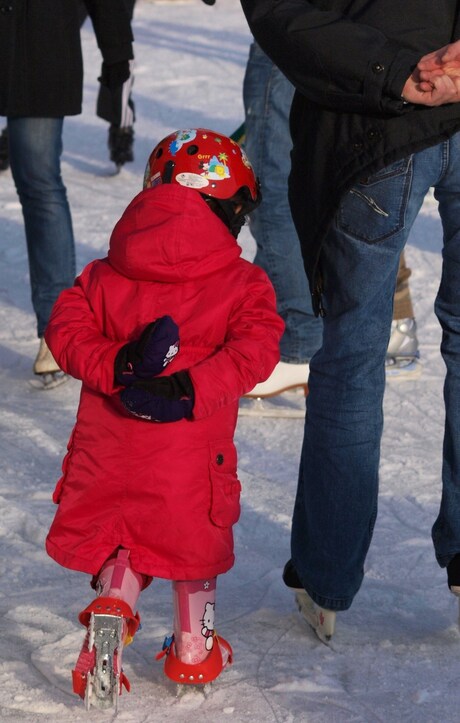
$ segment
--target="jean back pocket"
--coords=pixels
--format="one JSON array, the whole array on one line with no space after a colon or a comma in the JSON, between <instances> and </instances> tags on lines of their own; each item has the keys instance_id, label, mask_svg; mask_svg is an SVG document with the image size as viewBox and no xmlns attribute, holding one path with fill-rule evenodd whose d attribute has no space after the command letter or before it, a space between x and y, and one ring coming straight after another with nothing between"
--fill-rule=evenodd
<instances>
[{"instance_id":1,"label":"jean back pocket","mask_svg":"<svg viewBox=\"0 0 460 723\"><path fill-rule=\"evenodd\" d=\"M337 216L337 225L342 231L356 239L370 243L375 243L399 232L404 228L406 211L412 176L412 155L385 167L371 176L356 183L342 199Z\"/></svg>"}]
</instances>

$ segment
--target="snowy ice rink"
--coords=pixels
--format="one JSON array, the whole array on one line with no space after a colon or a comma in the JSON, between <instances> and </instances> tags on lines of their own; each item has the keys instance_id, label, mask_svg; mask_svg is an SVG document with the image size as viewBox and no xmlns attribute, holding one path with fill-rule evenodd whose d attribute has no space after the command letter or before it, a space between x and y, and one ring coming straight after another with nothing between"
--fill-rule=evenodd
<instances>
[{"instance_id":1,"label":"snowy ice rink","mask_svg":"<svg viewBox=\"0 0 460 723\"><path fill-rule=\"evenodd\" d=\"M75 380L49 393L33 390L29 383L37 342L30 300L26 252L21 211L9 171L0 174L0 617L0 721L67 723L78 721L233 723L401 723L445 723L459 720L460 638L457 626L457 601L447 590L446 575L435 563L429 532L438 510L443 413L442 396L443 366L438 349L440 334L432 309L441 266L441 234L434 200L428 197L410 240L406 258L413 269L411 285L418 323L423 369L421 380L387 384L379 514L363 587L349 612L339 614L333 650L321 644L298 616L290 593L281 582L281 570L289 554L289 532L302 432L302 420L240 418L237 433L240 477L243 484L243 512L236 530L237 564L218 583L217 629L234 646L234 665L213 685L208 695L192 690L179 698L154 658L171 626L171 595L168 581L155 581L139 600L143 627L123 657L133 692L122 696L118 714L85 711L80 700L71 693L71 672L84 634L76 615L92 598L87 576L59 568L44 552L44 539L54 512L51 496L74 419L80 387ZM238 0L219 0L210 8L199 0L137 1L134 27L136 42L136 75L134 93L137 111L135 161L115 176L106 149L107 125L95 117L95 105L100 58L90 23L84 26L85 90L84 115L66 120L63 171L72 207L79 267L105 252L112 227L131 198L140 190L146 158L157 141L174 129L202 125L230 134L243 120L242 82L250 37ZM255 246L247 229L241 234L245 257L252 258Z\"/></svg>"}]
</instances>

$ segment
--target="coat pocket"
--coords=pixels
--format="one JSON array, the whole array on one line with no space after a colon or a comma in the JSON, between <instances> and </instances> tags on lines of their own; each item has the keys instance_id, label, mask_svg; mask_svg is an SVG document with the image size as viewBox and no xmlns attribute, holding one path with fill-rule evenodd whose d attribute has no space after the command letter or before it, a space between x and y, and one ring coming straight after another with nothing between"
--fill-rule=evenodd
<instances>
[{"instance_id":1,"label":"coat pocket","mask_svg":"<svg viewBox=\"0 0 460 723\"><path fill-rule=\"evenodd\" d=\"M226 528L230 527L238 521L240 513L240 499L241 485L237 476L237 456L235 446L231 440L225 440L221 442L213 442L210 446L210 463L209 467L211 487L211 498L210 517L212 522L217 526Z\"/></svg>"},{"instance_id":2,"label":"coat pocket","mask_svg":"<svg viewBox=\"0 0 460 723\"><path fill-rule=\"evenodd\" d=\"M73 429L67 445L67 452L63 459L62 466L62 475L58 481L56 485L55 489L53 493L52 499L55 504L59 504L62 494L64 483L70 460L73 450L73 444L75 429Z\"/></svg>"}]
</instances>

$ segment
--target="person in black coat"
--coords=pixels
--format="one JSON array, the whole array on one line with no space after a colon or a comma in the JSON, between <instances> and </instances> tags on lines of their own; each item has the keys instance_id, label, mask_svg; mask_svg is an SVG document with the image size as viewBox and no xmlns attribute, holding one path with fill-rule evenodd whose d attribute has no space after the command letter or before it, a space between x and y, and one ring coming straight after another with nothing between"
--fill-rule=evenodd
<instances>
[{"instance_id":1,"label":"person in black coat","mask_svg":"<svg viewBox=\"0 0 460 723\"><path fill-rule=\"evenodd\" d=\"M118 169L126 163L135 160L133 151L134 139L135 106L131 91L134 81L133 67L131 63L129 78L121 85L112 90L102 83L100 86L97 101L97 115L109 123L108 144L110 160L114 162ZM80 22L82 26L87 17L88 13L84 0L80 0ZM134 13L135 0L124 0L131 21Z\"/></svg>"},{"instance_id":2,"label":"person in black coat","mask_svg":"<svg viewBox=\"0 0 460 723\"><path fill-rule=\"evenodd\" d=\"M41 346L33 370L52 385L59 380L59 370L46 345L43 336L53 304L61 291L72 285L75 275L75 253L71 216L65 188L61 176L62 131L64 116L80 114L82 106L83 70L78 0L27 0L0 0L0 115L6 116L11 170L23 211L28 252L32 301L37 320L37 331ZM100 81L112 90L118 87L129 77L129 62L133 57L131 24L124 0L84 0L91 18L103 59Z\"/></svg>"},{"instance_id":3,"label":"person in black coat","mask_svg":"<svg viewBox=\"0 0 460 723\"><path fill-rule=\"evenodd\" d=\"M458 5L450 0L406 0L403 10L397 0L240 0L256 41L295 86L290 122L293 145L289 196L316 311L323 316L323 344L310 363L308 406L291 540L291 558L284 571L285 584L295 589L300 607L324 641L334 633L335 612L348 609L361 585L364 566L376 519L380 446L383 423L384 364L391 324L393 297L399 258L428 188L434 187L444 231L443 271L435 308L443 330L442 352L447 368L445 387L446 419L442 478L443 490L440 512L431 532L439 565L447 568L449 588L460 595L460 435L460 304L460 19Z\"/></svg>"}]
</instances>

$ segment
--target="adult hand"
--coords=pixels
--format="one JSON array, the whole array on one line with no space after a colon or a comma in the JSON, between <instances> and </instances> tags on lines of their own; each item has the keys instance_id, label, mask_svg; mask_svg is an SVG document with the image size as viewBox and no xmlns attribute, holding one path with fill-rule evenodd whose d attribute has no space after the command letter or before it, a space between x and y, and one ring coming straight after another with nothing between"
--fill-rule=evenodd
<instances>
[{"instance_id":1,"label":"adult hand","mask_svg":"<svg viewBox=\"0 0 460 723\"><path fill-rule=\"evenodd\" d=\"M164 316L147 325L138 340L127 343L119 351L115 359L114 371L116 381L124 386L128 386L139 380L151 378L161 373L168 364L172 361L179 351L179 330L173 319L169 316Z\"/></svg>"},{"instance_id":2,"label":"adult hand","mask_svg":"<svg viewBox=\"0 0 460 723\"><path fill-rule=\"evenodd\" d=\"M429 73L430 80L424 80L417 68L411 76L407 79L402 92L402 96L404 100L411 103L424 105L434 107L446 104L460 101L460 75L449 75L443 72L439 73L437 68Z\"/></svg>"},{"instance_id":3,"label":"adult hand","mask_svg":"<svg viewBox=\"0 0 460 723\"><path fill-rule=\"evenodd\" d=\"M428 82L433 78L446 74L452 77L460 76L460 40L458 40L422 57L419 61L417 65L421 80Z\"/></svg>"},{"instance_id":4,"label":"adult hand","mask_svg":"<svg viewBox=\"0 0 460 723\"><path fill-rule=\"evenodd\" d=\"M120 393L121 402L130 414L139 418L154 422L172 422L191 418L194 404L194 388L190 377L187 371L182 371L174 374L146 381L137 382Z\"/></svg>"}]
</instances>

